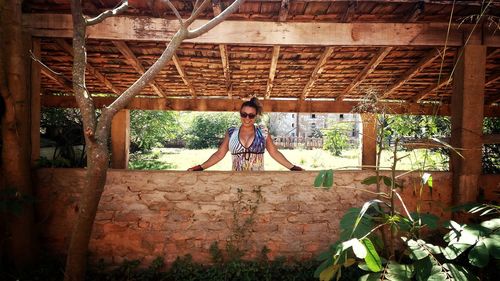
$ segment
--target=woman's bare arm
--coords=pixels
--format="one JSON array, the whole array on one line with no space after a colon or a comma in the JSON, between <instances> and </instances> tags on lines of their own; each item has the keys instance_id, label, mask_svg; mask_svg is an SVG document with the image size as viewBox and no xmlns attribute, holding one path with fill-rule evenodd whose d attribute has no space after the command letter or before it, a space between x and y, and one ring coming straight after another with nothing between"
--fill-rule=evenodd
<instances>
[{"instance_id":1,"label":"woman's bare arm","mask_svg":"<svg viewBox=\"0 0 500 281\"><path fill-rule=\"evenodd\" d=\"M266 148L272 158L282 165L288 169L291 169L294 165L289 161L286 158L277 148L273 141L271 136L269 135L266 140Z\"/></svg>"},{"instance_id":2,"label":"woman's bare arm","mask_svg":"<svg viewBox=\"0 0 500 281\"><path fill-rule=\"evenodd\" d=\"M201 168L206 169L216 164L222 160L225 156L227 153L229 149L229 137L228 133L226 133L223 141L216 152L210 156L208 160L201 164ZM193 168L189 168L188 171L193 171Z\"/></svg>"}]
</instances>

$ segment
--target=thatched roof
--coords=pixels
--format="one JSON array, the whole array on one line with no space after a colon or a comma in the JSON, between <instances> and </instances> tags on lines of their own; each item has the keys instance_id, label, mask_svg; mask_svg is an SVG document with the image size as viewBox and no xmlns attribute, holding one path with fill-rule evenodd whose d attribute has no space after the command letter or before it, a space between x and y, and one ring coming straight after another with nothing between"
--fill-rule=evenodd
<instances>
[{"instance_id":1,"label":"thatched roof","mask_svg":"<svg viewBox=\"0 0 500 281\"><path fill-rule=\"evenodd\" d=\"M183 43L176 53L179 59L168 64L155 79L155 83L145 88L141 96L234 98L243 98L253 95L275 99L284 98L314 100L358 100L371 94L387 100L403 101L409 104L428 101L438 101L449 105L453 84L448 82L454 66L454 62L460 54L458 44L453 43L444 51L446 27L450 20L454 24L451 33L456 33L459 23L471 23L470 18L481 13L481 1L455 1L407 0L372 1L282 0L247 0L230 19L250 23L264 22L309 23L415 23L418 28L425 26L423 33L430 31L434 23L441 28L439 41L424 41L434 37L430 33L425 35L423 41L397 44L367 44L329 45L330 38L308 44L283 43L279 44L253 43L254 38L243 41L218 43L219 38L209 41ZM87 74L87 85L90 92L114 94L123 90L140 76L141 66L147 69L161 53L168 38L129 40L90 37L87 42L89 70ZM494 0L488 7L482 20L475 30L483 31L482 36L472 36L470 41L481 40L488 43L486 69L485 105L500 101L500 34L493 33L494 26L489 26L500 14L500 4ZM49 67L67 79L71 78L72 57L68 48L71 44L70 38L59 38L52 32L50 36L41 36L41 60ZM129 1L131 8L124 14L128 17L145 16L161 20L174 18L165 1ZM70 14L69 0L27 0L22 8L26 18L48 14ZM121 1L115 0L85 0L85 14L94 15L103 10L115 7ZM56 93L69 93L70 89L46 73L42 78L42 87L44 95ZM187 17L191 13L193 1L171 0L182 15ZM201 16L202 20L212 18L219 3L222 10L233 1L213 1L215 8L208 8ZM462 31L450 40L467 40L462 38L468 31ZM395 40L403 35L394 34ZM103 76L109 83L104 84ZM225 72L224 63L228 66Z\"/></svg>"}]
</instances>

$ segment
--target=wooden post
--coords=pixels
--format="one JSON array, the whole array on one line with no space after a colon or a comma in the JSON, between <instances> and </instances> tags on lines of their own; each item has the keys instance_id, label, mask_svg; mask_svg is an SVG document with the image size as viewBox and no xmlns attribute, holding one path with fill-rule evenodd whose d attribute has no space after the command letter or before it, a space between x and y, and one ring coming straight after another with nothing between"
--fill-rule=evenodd
<instances>
[{"instance_id":1,"label":"wooden post","mask_svg":"<svg viewBox=\"0 0 500 281\"><path fill-rule=\"evenodd\" d=\"M41 91L41 86L40 65L32 60L31 63L31 85L30 89L31 95L31 163L33 168L40 156L40 129L41 107L41 99L40 95ZM32 52L35 57L40 58L40 54L41 50L40 45L40 38L32 38Z\"/></svg>"},{"instance_id":2,"label":"wooden post","mask_svg":"<svg viewBox=\"0 0 500 281\"><path fill-rule=\"evenodd\" d=\"M112 121L111 136L111 150L112 154L111 161L111 168L120 169L128 169L129 153L130 139L129 135L130 127L130 110L126 109L118 112L114 117Z\"/></svg>"},{"instance_id":3,"label":"wooden post","mask_svg":"<svg viewBox=\"0 0 500 281\"><path fill-rule=\"evenodd\" d=\"M377 144L377 123L375 114L367 113L363 113L365 114L361 114L362 124L362 158L361 162L362 166L362 169L376 169L373 167L363 167L366 166L376 166L376 158L377 154L376 150Z\"/></svg>"},{"instance_id":4,"label":"wooden post","mask_svg":"<svg viewBox=\"0 0 500 281\"><path fill-rule=\"evenodd\" d=\"M453 78L453 90L451 110L452 129L451 136L451 145L456 148L463 155L463 159L456 152L451 152L451 164L453 176L453 204L460 204L468 202L473 202L477 201L479 179L482 169L482 135L483 121L485 72L486 54L486 46L478 45L469 45L462 48L462 55L459 59Z\"/></svg>"}]
</instances>

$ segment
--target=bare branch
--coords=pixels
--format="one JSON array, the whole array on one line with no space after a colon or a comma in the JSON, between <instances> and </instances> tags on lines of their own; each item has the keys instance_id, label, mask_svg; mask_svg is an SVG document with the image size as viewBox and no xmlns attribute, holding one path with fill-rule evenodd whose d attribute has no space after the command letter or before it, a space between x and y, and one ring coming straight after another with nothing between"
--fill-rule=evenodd
<instances>
[{"instance_id":1,"label":"bare branch","mask_svg":"<svg viewBox=\"0 0 500 281\"><path fill-rule=\"evenodd\" d=\"M86 25L89 26L97 24L103 21L107 18L111 16L115 16L123 12L128 9L128 0L123 0L123 2L117 7L111 10L107 10L104 12L95 17L90 19L86 19Z\"/></svg>"},{"instance_id":2,"label":"bare branch","mask_svg":"<svg viewBox=\"0 0 500 281\"><path fill-rule=\"evenodd\" d=\"M189 26L199 15L202 11L206 9L206 8L210 2L210 0L204 0L200 6L195 10L193 10L193 12L191 16L190 16L188 20L186 20L186 25Z\"/></svg>"},{"instance_id":3,"label":"bare branch","mask_svg":"<svg viewBox=\"0 0 500 281\"><path fill-rule=\"evenodd\" d=\"M188 32L187 38L185 39L189 39L197 37L207 32L213 28L218 24L223 21L231 14L237 10L244 1L245 0L237 0L234 2L226 9L220 14L216 17L214 18L204 25L194 30Z\"/></svg>"},{"instance_id":4,"label":"bare branch","mask_svg":"<svg viewBox=\"0 0 500 281\"><path fill-rule=\"evenodd\" d=\"M170 0L164 0L168 3L167 4L173 12L179 21L180 25L183 26L184 26L184 22L183 22L182 18L179 13L175 6L172 4Z\"/></svg>"}]
</instances>

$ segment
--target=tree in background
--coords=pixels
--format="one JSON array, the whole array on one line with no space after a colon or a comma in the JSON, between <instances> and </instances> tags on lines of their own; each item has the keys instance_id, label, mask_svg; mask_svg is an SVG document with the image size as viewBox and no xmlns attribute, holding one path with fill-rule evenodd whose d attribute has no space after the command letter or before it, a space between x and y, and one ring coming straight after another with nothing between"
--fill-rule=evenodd
<instances>
[{"instance_id":1,"label":"tree in background","mask_svg":"<svg viewBox=\"0 0 500 281\"><path fill-rule=\"evenodd\" d=\"M434 137L436 138L447 137L451 136L451 122L449 117L424 115L389 115L385 122L387 125L388 134L384 137L388 140L397 137L417 139L422 139Z\"/></svg>"},{"instance_id":2,"label":"tree in background","mask_svg":"<svg viewBox=\"0 0 500 281\"><path fill-rule=\"evenodd\" d=\"M234 113L204 113L202 114L196 114L190 123L187 129L185 138L187 147L193 149L213 148L218 147L228 129L232 126L237 126L239 123L239 117Z\"/></svg>"},{"instance_id":3,"label":"tree in background","mask_svg":"<svg viewBox=\"0 0 500 281\"><path fill-rule=\"evenodd\" d=\"M130 117L130 132L131 150L136 151L138 150L143 151L150 150L154 147L161 146L162 143L168 140L172 140L178 138L182 135L181 127L179 123L179 113L171 111L158 111L132 110Z\"/></svg>"}]
</instances>

